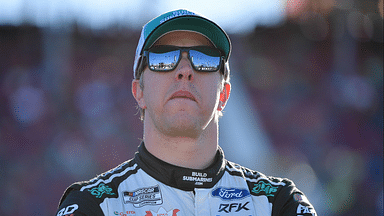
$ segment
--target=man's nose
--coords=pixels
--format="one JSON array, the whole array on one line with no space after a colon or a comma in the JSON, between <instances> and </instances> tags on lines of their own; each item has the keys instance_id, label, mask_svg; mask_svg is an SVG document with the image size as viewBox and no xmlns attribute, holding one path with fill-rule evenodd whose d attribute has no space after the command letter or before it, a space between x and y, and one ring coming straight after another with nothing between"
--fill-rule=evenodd
<instances>
[{"instance_id":1,"label":"man's nose","mask_svg":"<svg viewBox=\"0 0 384 216\"><path fill-rule=\"evenodd\" d=\"M176 75L175 73L176 79L176 80L180 80L193 81L194 75L194 73L193 68L189 59L188 60L188 56L187 52L183 52L182 54L182 58L179 63L179 64L176 69Z\"/></svg>"}]
</instances>

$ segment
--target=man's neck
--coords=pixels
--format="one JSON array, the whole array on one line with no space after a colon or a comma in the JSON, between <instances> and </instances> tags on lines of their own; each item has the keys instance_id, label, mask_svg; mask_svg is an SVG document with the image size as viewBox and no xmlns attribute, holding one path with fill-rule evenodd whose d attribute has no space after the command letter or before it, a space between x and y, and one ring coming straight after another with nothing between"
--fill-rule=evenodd
<instances>
[{"instance_id":1,"label":"man's neck","mask_svg":"<svg viewBox=\"0 0 384 216\"><path fill-rule=\"evenodd\" d=\"M210 124L197 139L185 137L170 137L158 132L154 127L144 127L144 140L147 150L156 157L166 162L177 166L194 169L203 169L209 167L214 161L218 146L218 129L217 124Z\"/></svg>"}]
</instances>

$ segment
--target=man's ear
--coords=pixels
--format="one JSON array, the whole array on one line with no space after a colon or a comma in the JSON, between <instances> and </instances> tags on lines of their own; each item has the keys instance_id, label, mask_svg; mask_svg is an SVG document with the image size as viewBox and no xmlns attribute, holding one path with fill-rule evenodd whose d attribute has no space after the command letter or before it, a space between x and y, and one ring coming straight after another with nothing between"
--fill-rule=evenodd
<instances>
[{"instance_id":1,"label":"man's ear","mask_svg":"<svg viewBox=\"0 0 384 216\"><path fill-rule=\"evenodd\" d=\"M223 89L220 94L219 105L217 109L218 111L222 111L224 108L225 107L230 95L231 87L230 83L224 83Z\"/></svg>"},{"instance_id":2,"label":"man's ear","mask_svg":"<svg viewBox=\"0 0 384 216\"><path fill-rule=\"evenodd\" d=\"M143 96L143 90L140 86L140 81L136 79L135 78L132 82L132 94L135 99L137 102L139 107L143 109L147 108L146 107L145 102Z\"/></svg>"}]
</instances>

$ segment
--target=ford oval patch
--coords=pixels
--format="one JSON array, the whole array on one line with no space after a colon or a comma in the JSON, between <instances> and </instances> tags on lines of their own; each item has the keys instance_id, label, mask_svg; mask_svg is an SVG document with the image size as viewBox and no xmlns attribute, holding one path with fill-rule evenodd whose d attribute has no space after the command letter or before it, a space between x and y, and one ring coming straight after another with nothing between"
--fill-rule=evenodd
<instances>
[{"instance_id":1,"label":"ford oval patch","mask_svg":"<svg viewBox=\"0 0 384 216\"><path fill-rule=\"evenodd\" d=\"M245 197L250 196L250 195L249 191L245 189L229 188L223 188L219 187L212 191L212 196L214 197L218 197L224 200L229 200L242 199Z\"/></svg>"}]
</instances>

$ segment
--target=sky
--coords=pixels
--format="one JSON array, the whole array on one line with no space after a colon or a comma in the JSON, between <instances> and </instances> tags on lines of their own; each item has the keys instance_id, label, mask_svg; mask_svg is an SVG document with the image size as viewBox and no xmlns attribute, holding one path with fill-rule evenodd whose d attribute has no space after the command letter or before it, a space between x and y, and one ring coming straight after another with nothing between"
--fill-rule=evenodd
<instances>
[{"instance_id":1,"label":"sky","mask_svg":"<svg viewBox=\"0 0 384 216\"><path fill-rule=\"evenodd\" d=\"M147 21L164 12L180 8L187 9L197 12L215 21L229 33L234 33L249 32L257 25L276 25L284 19L284 14L283 10L286 0L196 0L192 1L162 0L77 0L0 0L0 25L10 24L15 25L27 22L35 24L42 27L53 27L60 26L75 20L80 24L95 28L104 28L117 23L122 26L137 28L141 28Z\"/></svg>"}]
</instances>

